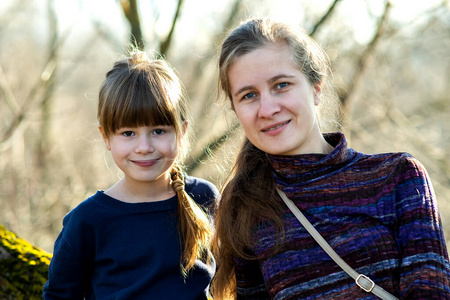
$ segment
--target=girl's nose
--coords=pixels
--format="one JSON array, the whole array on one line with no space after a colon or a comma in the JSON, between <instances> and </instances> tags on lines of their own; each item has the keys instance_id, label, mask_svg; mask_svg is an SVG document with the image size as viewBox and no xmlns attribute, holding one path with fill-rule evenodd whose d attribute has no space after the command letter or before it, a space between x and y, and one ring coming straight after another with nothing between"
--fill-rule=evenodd
<instances>
[{"instance_id":1,"label":"girl's nose","mask_svg":"<svg viewBox=\"0 0 450 300\"><path fill-rule=\"evenodd\" d=\"M273 95L269 94L261 94L259 104L258 113L258 117L263 118L271 118L277 113L281 110L281 107Z\"/></svg>"},{"instance_id":2,"label":"girl's nose","mask_svg":"<svg viewBox=\"0 0 450 300\"><path fill-rule=\"evenodd\" d=\"M151 138L146 136L142 136L138 138L137 144L135 150L135 152L141 154L145 154L153 152L155 151Z\"/></svg>"}]
</instances>

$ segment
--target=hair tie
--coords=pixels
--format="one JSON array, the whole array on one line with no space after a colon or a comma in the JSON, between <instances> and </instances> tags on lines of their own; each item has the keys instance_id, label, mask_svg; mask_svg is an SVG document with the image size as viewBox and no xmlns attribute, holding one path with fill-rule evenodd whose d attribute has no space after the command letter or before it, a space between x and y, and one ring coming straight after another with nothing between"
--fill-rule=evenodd
<instances>
[{"instance_id":1,"label":"hair tie","mask_svg":"<svg viewBox=\"0 0 450 300\"><path fill-rule=\"evenodd\" d=\"M181 179L177 179L177 180L172 181L172 185L174 189L177 193L183 190L184 190L184 183Z\"/></svg>"},{"instance_id":2,"label":"hair tie","mask_svg":"<svg viewBox=\"0 0 450 300\"><path fill-rule=\"evenodd\" d=\"M172 178L172 186L176 193L177 193L184 190L185 183L184 182L184 178L179 170L175 169L172 172L171 176Z\"/></svg>"}]
</instances>

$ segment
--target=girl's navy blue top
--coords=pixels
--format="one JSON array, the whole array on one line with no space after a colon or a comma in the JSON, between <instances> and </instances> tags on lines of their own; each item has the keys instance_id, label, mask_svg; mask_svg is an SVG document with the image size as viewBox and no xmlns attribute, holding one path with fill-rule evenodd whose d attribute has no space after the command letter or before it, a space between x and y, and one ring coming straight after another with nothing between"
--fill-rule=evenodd
<instances>
[{"instance_id":1,"label":"girl's navy blue top","mask_svg":"<svg viewBox=\"0 0 450 300\"><path fill-rule=\"evenodd\" d=\"M43 299L207 299L207 293L215 268L215 263L208 265L198 259L186 279L182 275L180 269L181 246L177 226L177 196L164 201L141 203L126 203L108 196L103 191L99 191L81 203L63 219L63 228L55 243L53 256L49 269L49 279L44 288ZM200 205L210 211L219 192L212 183L202 179L186 176L186 192Z\"/></svg>"}]
</instances>

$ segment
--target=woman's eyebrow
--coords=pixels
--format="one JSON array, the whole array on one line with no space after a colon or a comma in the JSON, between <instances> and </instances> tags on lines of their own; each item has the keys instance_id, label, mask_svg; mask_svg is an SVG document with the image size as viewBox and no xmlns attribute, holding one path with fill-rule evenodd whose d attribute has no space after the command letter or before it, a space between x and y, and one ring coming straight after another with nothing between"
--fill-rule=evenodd
<instances>
[{"instance_id":1,"label":"woman's eyebrow","mask_svg":"<svg viewBox=\"0 0 450 300\"><path fill-rule=\"evenodd\" d=\"M270 84L282 78L293 78L296 76L284 74L279 74L268 79L267 82L268 83ZM234 93L234 97L236 97L243 92L249 90L254 89L254 85L248 85L240 88Z\"/></svg>"},{"instance_id":2,"label":"woman's eyebrow","mask_svg":"<svg viewBox=\"0 0 450 300\"><path fill-rule=\"evenodd\" d=\"M275 76L274 76L268 79L267 82L268 83L272 83L280 79L281 78L292 78L296 76L284 74L280 74Z\"/></svg>"}]
</instances>

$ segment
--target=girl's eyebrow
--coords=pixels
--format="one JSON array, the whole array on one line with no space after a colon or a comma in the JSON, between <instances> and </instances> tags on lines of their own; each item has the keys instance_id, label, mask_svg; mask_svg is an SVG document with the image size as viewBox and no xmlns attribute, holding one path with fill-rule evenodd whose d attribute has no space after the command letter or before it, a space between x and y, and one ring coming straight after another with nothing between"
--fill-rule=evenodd
<instances>
[{"instance_id":1,"label":"girl's eyebrow","mask_svg":"<svg viewBox=\"0 0 450 300\"><path fill-rule=\"evenodd\" d=\"M282 78L293 78L296 76L284 74L279 74L268 79L266 83L271 84ZM246 85L248 86L244 86L239 89L234 93L234 97L236 97L241 93L248 90L254 89L254 85Z\"/></svg>"}]
</instances>

